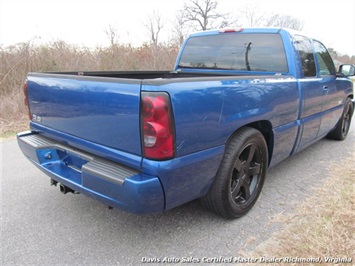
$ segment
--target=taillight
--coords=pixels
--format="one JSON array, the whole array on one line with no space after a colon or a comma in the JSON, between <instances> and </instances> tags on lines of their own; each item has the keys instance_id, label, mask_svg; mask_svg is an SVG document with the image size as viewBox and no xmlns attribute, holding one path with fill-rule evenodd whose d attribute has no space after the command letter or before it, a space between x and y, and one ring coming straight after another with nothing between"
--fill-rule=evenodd
<instances>
[{"instance_id":1,"label":"taillight","mask_svg":"<svg viewBox=\"0 0 355 266\"><path fill-rule=\"evenodd\" d=\"M28 113L28 117L31 121L31 118L29 108L28 99L27 84L27 80L26 80L23 86L24 100L24 104L27 108Z\"/></svg>"},{"instance_id":2,"label":"taillight","mask_svg":"<svg viewBox=\"0 0 355 266\"><path fill-rule=\"evenodd\" d=\"M169 95L164 92L142 92L141 97L141 124L142 146L144 157L149 159L162 160L168 159L174 157L174 125L172 115L172 110Z\"/></svg>"}]
</instances>

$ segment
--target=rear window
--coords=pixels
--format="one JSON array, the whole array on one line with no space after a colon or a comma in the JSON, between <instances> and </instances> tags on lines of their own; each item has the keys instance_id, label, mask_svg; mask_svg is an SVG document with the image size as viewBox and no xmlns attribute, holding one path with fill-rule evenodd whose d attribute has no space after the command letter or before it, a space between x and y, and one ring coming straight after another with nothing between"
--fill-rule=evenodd
<instances>
[{"instance_id":1,"label":"rear window","mask_svg":"<svg viewBox=\"0 0 355 266\"><path fill-rule=\"evenodd\" d=\"M179 63L179 67L191 68L210 69L238 70L249 71L276 72L288 72L288 67L283 43L280 34L242 34L223 34L207 36L193 37L187 43L184 49Z\"/></svg>"}]
</instances>

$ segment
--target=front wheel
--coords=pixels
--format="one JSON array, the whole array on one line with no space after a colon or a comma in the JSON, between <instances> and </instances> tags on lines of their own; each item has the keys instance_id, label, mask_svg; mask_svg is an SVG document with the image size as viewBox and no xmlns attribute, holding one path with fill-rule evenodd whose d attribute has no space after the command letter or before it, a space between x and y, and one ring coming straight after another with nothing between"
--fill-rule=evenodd
<instances>
[{"instance_id":1,"label":"front wheel","mask_svg":"<svg viewBox=\"0 0 355 266\"><path fill-rule=\"evenodd\" d=\"M347 98L346 102L345 103L343 113L334 130L327 135L328 138L338 140L344 140L346 137L349 131L352 117L354 110L354 106L350 98Z\"/></svg>"},{"instance_id":2,"label":"front wheel","mask_svg":"<svg viewBox=\"0 0 355 266\"><path fill-rule=\"evenodd\" d=\"M214 211L223 217L231 219L238 218L246 214L252 207L255 203L261 191L266 174L268 162L268 156L267 145L261 132L253 128L246 127L239 130L226 147L226 151L214 181L207 195L201 198L202 204L209 209Z\"/></svg>"}]
</instances>

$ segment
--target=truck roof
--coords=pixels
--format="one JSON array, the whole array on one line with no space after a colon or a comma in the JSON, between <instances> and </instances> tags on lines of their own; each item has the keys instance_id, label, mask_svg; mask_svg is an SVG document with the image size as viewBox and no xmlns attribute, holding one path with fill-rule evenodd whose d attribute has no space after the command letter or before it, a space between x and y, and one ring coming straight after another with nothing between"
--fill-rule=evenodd
<instances>
[{"instance_id":1,"label":"truck roof","mask_svg":"<svg viewBox=\"0 0 355 266\"><path fill-rule=\"evenodd\" d=\"M236 28L215 29L205 31L201 31L193 33L189 36L192 37L203 36L214 35L222 33L231 33L235 32L246 33L278 33L282 31L287 32L291 35L299 34L304 35L306 35L305 34L295 30L286 28L274 27L248 27L246 28L242 27L238 27Z\"/></svg>"}]
</instances>

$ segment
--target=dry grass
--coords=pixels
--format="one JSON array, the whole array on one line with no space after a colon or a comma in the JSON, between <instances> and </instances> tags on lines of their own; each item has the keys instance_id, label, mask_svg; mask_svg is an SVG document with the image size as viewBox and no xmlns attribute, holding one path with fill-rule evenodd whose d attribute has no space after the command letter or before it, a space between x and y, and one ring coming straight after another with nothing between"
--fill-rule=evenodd
<instances>
[{"instance_id":1,"label":"dry grass","mask_svg":"<svg viewBox=\"0 0 355 266\"><path fill-rule=\"evenodd\" d=\"M344 258L353 259L350 265L354 265L355 261L355 239L354 235L355 229L355 166L354 168L355 157L353 152L347 160L340 163L332 163L329 168L330 169L329 176L321 187L316 190L313 196L299 207L294 214L282 218L284 223L288 225L285 229L277 233L269 240L257 247L253 254L247 254L247 256L256 257L272 257L283 258L287 257L296 258L315 258L320 257L323 263L326 263L325 258ZM298 265L302 265L302 263L294 263ZM303 263L309 265L313 263Z\"/></svg>"},{"instance_id":2,"label":"dry grass","mask_svg":"<svg viewBox=\"0 0 355 266\"><path fill-rule=\"evenodd\" d=\"M17 132L22 131L28 129L29 120L28 119L27 112L26 108L24 104L24 99L22 91L14 91L2 97L1 96L0 113L0 136L4 137L8 136L13 135Z\"/></svg>"}]
</instances>

